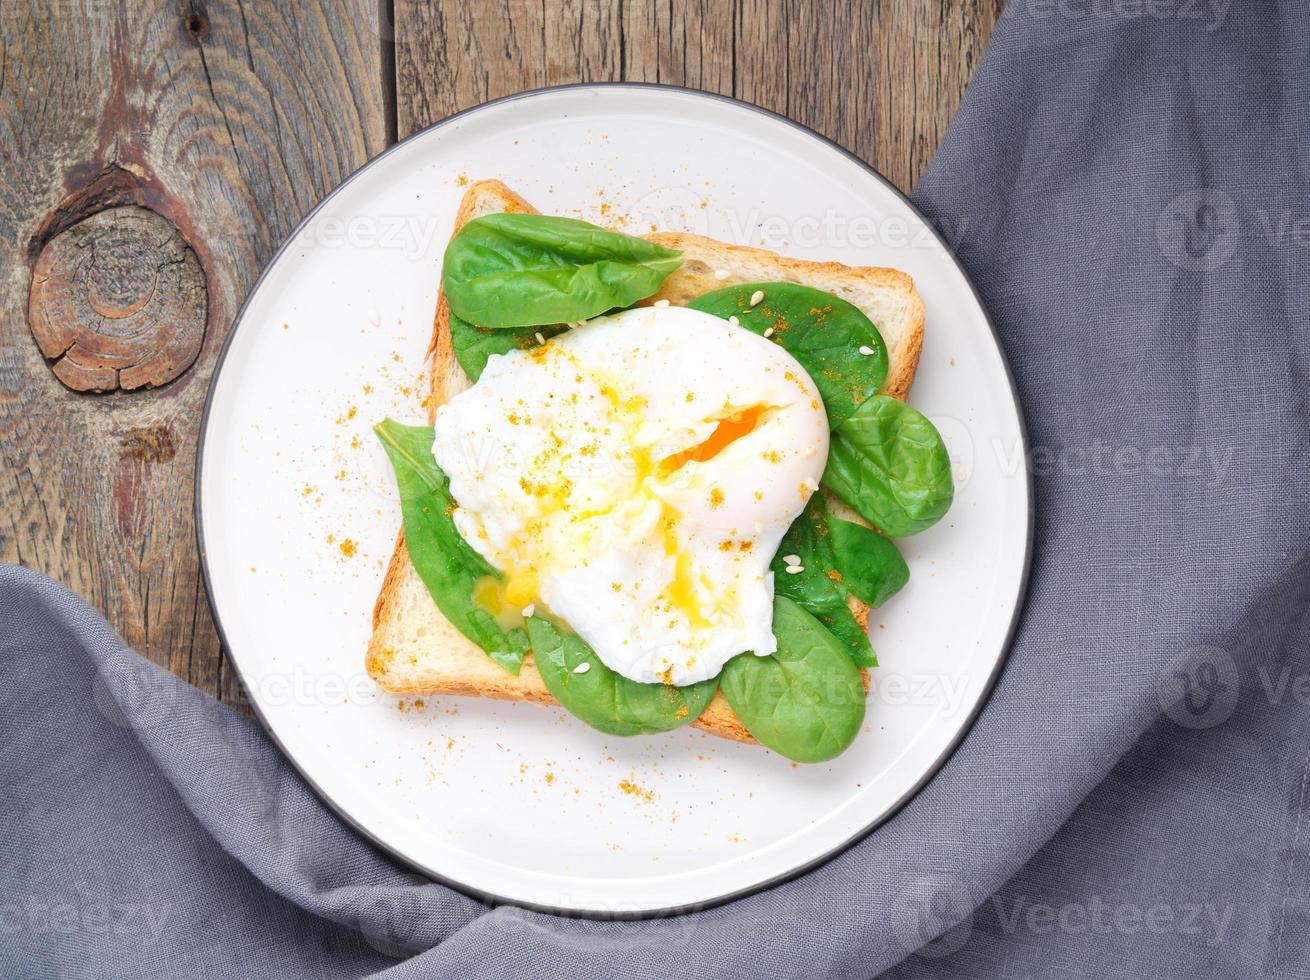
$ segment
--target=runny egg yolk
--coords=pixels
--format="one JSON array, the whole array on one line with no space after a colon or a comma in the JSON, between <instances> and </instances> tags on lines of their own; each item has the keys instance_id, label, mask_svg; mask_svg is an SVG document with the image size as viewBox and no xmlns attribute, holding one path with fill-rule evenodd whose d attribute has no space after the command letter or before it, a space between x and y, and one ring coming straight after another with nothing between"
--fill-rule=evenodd
<instances>
[{"instance_id":1,"label":"runny egg yolk","mask_svg":"<svg viewBox=\"0 0 1310 980\"><path fill-rule=\"evenodd\" d=\"M438 411L433 450L458 504L454 517L461 534L500 574L479 583L473 599L505 626L521 624L523 607L534 605L577 632L607 666L636 681L687 684L714 676L729 658L748 650L763 655L773 652L771 559L786 529L817 486L827 455L828 424L814 384L789 354L765 339L704 313L678 308L645 308L593 320L527 352L492 357L478 382Z\"/></svg>"},{"instance_id":2,"label":"runny egg yolk","mask_svg":"<svg viewBox=\"0 0 1310 980\"><path fill-rule=\"evenodd\" d=\"M490 614L502 629L507 630L523 625L524 621L522 610L527 603L516 601L518 593L511 599L506 581L491 575L481 577L475 582L472 596L474 604Z\"/></svg>"},{"instance_id":3,"label":"runny egg yolk","mask_svg":"<svg viewBox=\"0 0 1310 980\"><path fill-rule=\"evenodd\" d=\"M710 624L702 610L690 551L680 548L676 531L676 517L666 510L661 517L660 527L665 553L674 559L673 576L661 593L661 598L665 598L670 606L684 615L694 628L702 628Z\"/></svg>"},{"instance_id":4,"label":"runny egg yolk","mask_svg":"<svg viewBox=\"0 0 1310 980\"><path fill-rule=\"evenodd\" d=\"M677 469L688 462L704 462L716 456L731 443L753 431L767 410L767 406L757 405L746 408L718 421L714 429L705 441L684 451L672 455L661 461L661 467L666 473Z\"/></svg>"}]
</instances>

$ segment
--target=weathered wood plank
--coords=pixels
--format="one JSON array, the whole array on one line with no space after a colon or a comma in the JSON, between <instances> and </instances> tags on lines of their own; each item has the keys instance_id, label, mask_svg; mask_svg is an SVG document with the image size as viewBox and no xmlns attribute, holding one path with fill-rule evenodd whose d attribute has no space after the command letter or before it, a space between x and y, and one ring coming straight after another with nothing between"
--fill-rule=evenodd
<instances>
[{"instance_id":1,"label":"weathered wood plank","mask_svg":"<svg viewBox=\"0 0 1310 980\"><path fill-rule=\"evenodd\" d=\"M1003 5L1003 0L558 0L506 0L493 4L475 0L395 0L397 131L402 136L481 101L544 85L583 81L629 80L678 84L734 96L787 115L833 139L871 163L906 191L923 171L946 128Z\"/></svg>"},{"instance_id":2,"label":"weathered wood plank","mask_svg":"<svg viewBox=\"0 0 1310 980\"><path fill-rule=\"evenodd\" d=\"M63 581L101 610L133 646L209 692L239 699L230 668L224 668L199 575L192 517L192 476L201 407L217 352L241 300L276 246L320 197L387 143L377 0L325 0L312 4L203 0L6 0L0 12L0 329L0 561L18 561ZM33 266L50 240L74 250L94 235L104 259L93 270L61 255L56 269L64 278L55 300L57 318L106 316L90 332L123 330L118 318L150 314L149 304L178 301L123 268L161 225L177 230L177 263L193 262L203 282L204 306L164 307L152 329L195 328L200 351L172 355L131 376L118 367L134 354L120 337L90 338L93 353L66 369L91 387L148 386L95 395L73 392L56 378L27 322ZM108 206L122 209L116 218L90 218ZM61 342L56 331L46 351L53 354Z\"/></svg>"}]
</instances>

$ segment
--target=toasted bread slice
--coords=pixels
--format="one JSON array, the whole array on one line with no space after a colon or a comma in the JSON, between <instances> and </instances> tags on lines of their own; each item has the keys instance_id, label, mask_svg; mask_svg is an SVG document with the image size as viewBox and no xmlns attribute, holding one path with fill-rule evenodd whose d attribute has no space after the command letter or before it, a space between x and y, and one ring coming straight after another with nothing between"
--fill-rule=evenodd
<instances>
[{"instance_id":1,"label":"toasted bread slice","mask_svg":"<svg viewBox=\"0 0 1310 980\"><path fill-rule=\"evenodd\" d=\"M402 530L374 608L373 631L366 657L367 672L385 691L421 696L447 694L554 703L529 654L517 676L507 673L444 618L410 562ZM694 235L665 233L649 235L650 240L684 251L684 263L647 302L665 298L679 306L706 292L739 282L786 280L805 284L840 295L864 311L879 328L889 350L889 378L883 391L904 399L914 374L922 341L923 305L909 277L895 270L809 262L782 257L763 250L726 244ZM443 294L439 296L431 344L432 394L430 412L471 385L453 353L448 326L449 311ZM475 217L498 212L535 212L529 203L498 181L481 181L469 187L456 217L455 232ZM742 741L754 741L719 691L693 725L715 735ZM862 627L866 624L868 609L852 598L851 607ZM852 519L851 511L832 500L833 509Z\"/></svg>"}]
</instances>

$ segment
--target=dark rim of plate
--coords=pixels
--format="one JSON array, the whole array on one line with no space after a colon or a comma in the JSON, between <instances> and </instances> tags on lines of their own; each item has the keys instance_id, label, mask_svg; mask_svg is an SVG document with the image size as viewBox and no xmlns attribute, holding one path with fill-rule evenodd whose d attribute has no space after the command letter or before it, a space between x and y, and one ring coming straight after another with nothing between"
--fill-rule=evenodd
<instances>
[{"instance_id":1,"label":"dark rim of plate","mask_svg":"<svg viewBox=\"0 0 1310 980\"><path fill-rule=\"evenodd\" d=\"M681 86L630 82L595 82L543 87L509 95L457 112L406 137L363 164L314 206L274 253L248 292L224 340L210 380L200 425L195 472L194 520L206 597L221 643L244 689L249 690L237 657L232 654L219 610L213 600L203 518L202 481L205 446L214 394L229 351L250 304L272 268L319 211L357 177L404 146L467 115L501 104L567 91L621 89L664 91L730 104L784 124L833 149L856 164L900 199L928 228L969 287L990 330L1006 376L1019 425L1025 470L1028 511L1023 563L1013 613L997 660L971 713L941 754L912 786L878 818L820 856L767 880L692 904L634 912L573 909L513 900L461 882L418 862L372 834L310 777L297 759L286 750L254 698L249 701L265 732L306 782L339 818L379 849L426 876L489 905L508 905L566 917L617 920L651 919L692 913L744 898L799 877L848 849L898 813L940 770L968 734L989 698L1004 668L1025 605L1032 556L1035 514L1029 438L1018 391L994 324L974 284L941 234L904 193L868 163L832 140L787 117L735 98Z\"/></svg>"}]
</instances>

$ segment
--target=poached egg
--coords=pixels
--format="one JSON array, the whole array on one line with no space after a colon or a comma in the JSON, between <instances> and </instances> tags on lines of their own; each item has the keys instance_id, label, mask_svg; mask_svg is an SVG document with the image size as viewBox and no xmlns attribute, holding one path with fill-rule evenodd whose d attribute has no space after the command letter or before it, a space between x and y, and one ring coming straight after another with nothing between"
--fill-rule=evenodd
<instances>
[{"instance_id":1,"label":"poached egg","mask_svg":"<svg viewBox=\"0 0 1310 980\"><path fill-rule=\"evenodd\" d=\"M784 534L817 488L827 459L829 428L820 395L805 369L778 344L709 314L681 307L641 307L591 320L531 349L491 357L477 383L437 410L433 451L458 506L452 517L461 535L503 576L479 582L474 599L508 628L537 610L547 611L587 642L605 665L633 681L687 685L715 676L729 659L748 650L764 657L777 649L772 630L773 575L768 568Z\"/></svg>"}]
</instances>

